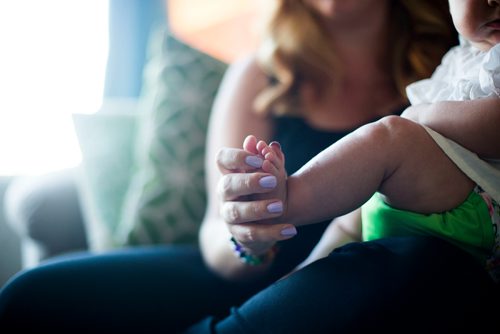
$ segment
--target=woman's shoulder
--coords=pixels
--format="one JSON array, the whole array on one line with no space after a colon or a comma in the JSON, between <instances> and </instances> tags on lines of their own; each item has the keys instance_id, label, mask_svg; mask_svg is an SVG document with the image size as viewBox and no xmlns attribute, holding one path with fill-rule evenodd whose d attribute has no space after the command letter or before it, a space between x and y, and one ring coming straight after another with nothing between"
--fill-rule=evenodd
<instances>
[{"instance_id":1,"label":"woman's shoulder","mask_svg":"<svg viewBox=\"0 0 500 334\"><path fill-rule=\"evenodd\" d=\"M239 58L230 64L228 71L230 75L234 76L249 82L268 82L268 77L260 65L255 54L249 54Z\"/></svg>"},{"instance_id":2,"label":"woman's shoulder","mask_svg":"<svg viewBox=\"0 0 500 334\"><path fill-rule=\"evenodd\" d=\"M266 75L257 62L257 58L253 55L248 55L232 62L226 72L221 86L219 89L219 98L228 96L237 97L240 103L249 104L260 92L266 88L269 83Z\"/></svg>"}]
</instances>

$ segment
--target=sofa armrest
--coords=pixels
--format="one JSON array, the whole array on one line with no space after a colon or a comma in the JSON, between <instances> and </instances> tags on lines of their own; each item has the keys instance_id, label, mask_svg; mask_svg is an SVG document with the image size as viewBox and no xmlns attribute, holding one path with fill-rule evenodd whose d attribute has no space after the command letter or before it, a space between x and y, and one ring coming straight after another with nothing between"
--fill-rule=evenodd
<instances>
[{"instance_id":1,"label":"sofa armrest","mask_svg":"<svg viewBox=\"0 0 500 334\"><path fill-rule=\"evenodd\" d=\"M34 262L56 255L72 251L87 249L87 242L77 189L75 169L67 169L39 176L25 176L14 179L6 190L4 203L7 222L19 236L23 245L23 266L33 265ZM34 256L39 258L33 260Z\"/></svg>"}]
</instances>

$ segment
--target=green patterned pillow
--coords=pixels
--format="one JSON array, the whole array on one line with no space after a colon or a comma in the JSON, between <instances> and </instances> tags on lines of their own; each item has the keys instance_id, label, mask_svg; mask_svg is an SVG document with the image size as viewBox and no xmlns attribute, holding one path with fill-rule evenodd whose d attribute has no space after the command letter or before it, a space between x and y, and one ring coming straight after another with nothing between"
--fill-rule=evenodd
<instances>
[{"instance_id":1,"label":"green patterned pillow","mask_svg":"<svg viewBox=\"0 0 500 334\"><path fill-rule=\"evenodd\" d=\"M73 120L82 155L82 163L79 169L78 187L82 209L85 219L85 226L90 248L96 251L102 251L113 247L112 236L116 234L120 217L120 212L133 170L133 147L138 124L137 101L113 98L105 100L100 111L94 114L73 114Z\"/></svg>"},{"instance_id":2,"label":"green patterned pillow","mask_svg":"<svg viewBox=\"0 0 500 334\"><path fill-rule=\"evenodd\" d=\"M135 171L126 195L119 232L117 239L118 246L169 243L196 243L198 230L205 211L206 203L204 165L206 133L209 116L213 101L227 65L205 54L186 45L167 33L161 32L161 42L154 43L154 38L152 45L162 45L161 49L153 51L153 55L145 70L144 87L141 105L143 116L136 145L137 150Z\"/></svg>"}]
</instances>

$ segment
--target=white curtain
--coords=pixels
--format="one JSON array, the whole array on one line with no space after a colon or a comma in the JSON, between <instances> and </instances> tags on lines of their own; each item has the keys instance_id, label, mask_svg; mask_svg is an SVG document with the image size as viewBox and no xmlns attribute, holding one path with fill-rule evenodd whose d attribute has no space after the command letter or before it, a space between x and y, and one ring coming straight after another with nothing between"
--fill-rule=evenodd
<instances>
[{"instance_id":1,"label":"white curtain","mask_svg":"<svg viewBox=\"0 0 500 334\"><path fill-rule=\"evenodd\" d=\"M80 153L74 132L71 117L71 113L92 113L97 111L102 102L105 72L108 49L108 0L1 0L0 6L0 175L36 174L73 166L80 162Z\"/></svg>"}]
</instances>

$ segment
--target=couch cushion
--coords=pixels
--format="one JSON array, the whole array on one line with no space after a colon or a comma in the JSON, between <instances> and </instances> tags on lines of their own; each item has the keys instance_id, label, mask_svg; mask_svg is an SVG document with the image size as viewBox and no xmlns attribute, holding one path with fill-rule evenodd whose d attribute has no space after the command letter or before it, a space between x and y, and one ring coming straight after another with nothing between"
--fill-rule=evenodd
<instances>
[{"instance_id":1,"label":"couch cushion","mask_svg":"<svg viewBox=\"0 0 500 334\"><path fill-rule=\"evenodd\" d=\"M133 145L138 122L137 101L131 100L112 99L106 100L100 111L94 114L73 114L73 120L82 155L82 163L79 168L78 189L85 222L85 227L90 249L95 250L105 250L114 246L113 237L117 232L121 209L133 170Z\"/></svg>"},{"instance_id":2,"label":"couch cushion","mask_svg":"<svg viewBox=\"0 0 500 334\"><path fill-rule=\"evenodd\" d=\"M205 211L206 202L204 165L207 124L213 100L227 65L203 53L188 46L167 33L161 32L152 39L151 46L161 46L161 48L153 48L151 58L145 69L144 88L140 104L141 116L138 134L135 145L136 150L133 175L127 191L120 222L115 241L119 245L129 245L167 243L194 243L197 239L197 232Z\"/></svg>"}]
</instances>

